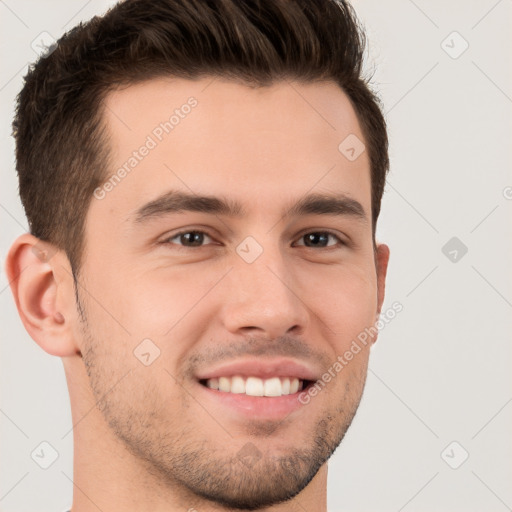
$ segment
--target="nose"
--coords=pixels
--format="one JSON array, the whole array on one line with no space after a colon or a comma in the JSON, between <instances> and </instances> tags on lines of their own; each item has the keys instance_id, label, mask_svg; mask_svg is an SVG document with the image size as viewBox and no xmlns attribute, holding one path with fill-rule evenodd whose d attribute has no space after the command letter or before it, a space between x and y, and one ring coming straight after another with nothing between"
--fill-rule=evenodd
<instances>
[{"instance_id":1,"label":"nose","mask_svg":"<svg viewBox=\"0 0 512 512\"><path fill-rule=\"evenodd\" d=\"M309 316L305 301L301 296L301 290L293 272L283 259L277 248L271 256L269 249L253 263L247 263L241 259L235 262L235 267L227 276L228 280L224 283L225 291L222 309L222 321L226 329L233 334L258 335L273 338L289 334L302 335L307 325Z\"/></svg>"}]
</instances>

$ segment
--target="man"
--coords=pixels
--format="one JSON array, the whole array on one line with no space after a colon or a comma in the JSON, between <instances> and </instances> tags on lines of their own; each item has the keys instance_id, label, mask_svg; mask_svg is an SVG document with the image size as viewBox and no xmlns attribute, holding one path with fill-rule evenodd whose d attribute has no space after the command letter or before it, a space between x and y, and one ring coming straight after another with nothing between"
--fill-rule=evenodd
<instances>
[{"instance_id":1,"label":"man","mask_svg":"<svg viewBox=\"0 0 512 512\"><path fill-rule=\"evenodd\" d=\"M70 31L30 70L19 98L14 128L21 196L32 231L17 238L8 255L6 267L19 314L30 336L48 353L62 358L71 398L74 441L73 512L114 511L326 510L327 462L349 428L364 389L370 347L377 338L374 326L383 305L389 248L376 242L375 233L388 164L386 126L377 102L361 75L363 36L350 6L333 0L256 1L125 0L106 14ZM343 356L363 332L372 332L347 361Z\"/></svg>"}]
</instances>

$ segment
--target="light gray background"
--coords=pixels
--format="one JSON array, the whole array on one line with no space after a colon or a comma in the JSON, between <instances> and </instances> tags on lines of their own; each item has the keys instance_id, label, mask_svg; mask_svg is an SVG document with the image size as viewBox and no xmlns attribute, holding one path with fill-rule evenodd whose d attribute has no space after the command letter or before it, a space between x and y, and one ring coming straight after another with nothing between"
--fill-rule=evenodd
<instances>
[{"instance_id":1,"label":"light gray background","mask_svg":"<svg viewBox=\"0 0 512 512\"><path fill-rule=\"evenodd\" d=\"M504 511L512 508L512 388L511 384L512 238L511 219L512 207L512 80L510 32L512 25L512 1L422 0L358 0L353 3L367 29L371 48L367 69L374 69L373 81L384 102L391 143L391 171L383 202L377 237L392 248L384 310L397 300L405 309L382 331L372 354L366 390L357 416L345 439L329 464L329 511ZM28 229L18 196L10 124L15 99L28 63L37 57L30 44L43 30L57 37L80 21L101 13L113 2L96 0L44 1L0 0L0 29L1 181L0 198L2 271L0 275L1 329L1 460L0 511L60 512L70 505L73 491L71 415L62 361L43 352L26 334L15 308L3 268L4 256L15 237ZM29 455L44 440L57 449L60 458L48 469L43 471ZM441 249L454 236L469 248L466 254L453 263ZM466 450L470 457L457 469L450 468L461 462ZM469 48L455 59L466 40Z\"/></svg>"}]
</instances>

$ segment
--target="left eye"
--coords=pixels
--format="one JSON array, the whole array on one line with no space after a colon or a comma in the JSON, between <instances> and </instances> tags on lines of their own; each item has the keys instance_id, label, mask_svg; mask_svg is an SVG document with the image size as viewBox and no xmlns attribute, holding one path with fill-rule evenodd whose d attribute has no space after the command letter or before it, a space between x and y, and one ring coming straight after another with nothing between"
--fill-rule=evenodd
<instances>
[{"instance_id":1,"label":"left eye","mask_svg":"<svg viewBox=\"0 0 512 512\"><path fill-rule=\"evenodd\" d=\"M327 232L313 232L303 235L299 240L304 240L304 244L297 244L302 245L309 247L325 247L337 245L338 241L340 245L343 245L343 241L337 236L331 233ZM334 239L336 243L329 243L329 238Z\"/></svg>"}]
</instances>

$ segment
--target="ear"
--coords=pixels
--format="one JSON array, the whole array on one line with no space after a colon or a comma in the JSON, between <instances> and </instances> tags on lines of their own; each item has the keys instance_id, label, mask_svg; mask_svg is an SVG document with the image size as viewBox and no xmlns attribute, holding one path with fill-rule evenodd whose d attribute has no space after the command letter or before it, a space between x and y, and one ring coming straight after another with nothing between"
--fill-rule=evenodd
<instances>
[{"instance_id":1,"label":"ear","mask_svg":"<svg viewBox=\"0 0 512 512\"><path fill-rule=\"evenodd\" d=\"M375 322L376 324L379 319L385 295L385 287L387 271L390 253L389 247L384 244L377 244L375 252L375 261L377 276L377 309ZM372 344L377 341L379 332L378 332L372 336Z\"/></svg>"},{"instance_id":2,"label":"ear","mask_svg":"<svg viewBox=\"0 0 512 512\"><path fill-rule=\"evenodd\" d=\"M385 288L387 271L389 260L390 254L390 250L388 246L384 244L377 244L377 248L375 258L376 262L377 278L377 315L380 315L385 296Z\"/></svg>"},{"instance_id":3,"label":"ear","mask_svg":"<svg viewBox=\"0 0 512 512\"><path fill-rule=\"evenodd\" d=\"M63 357L74 355L80 352L73 335L73 322L77 319L72 275L69 262L63 251L58 250L54 245L42 241L28 233L17 238L11 247L7 256L5 268L11 290L21 319L25 328L31 337L43 350L52 355Z\"/></svg>"}]
</instances>

